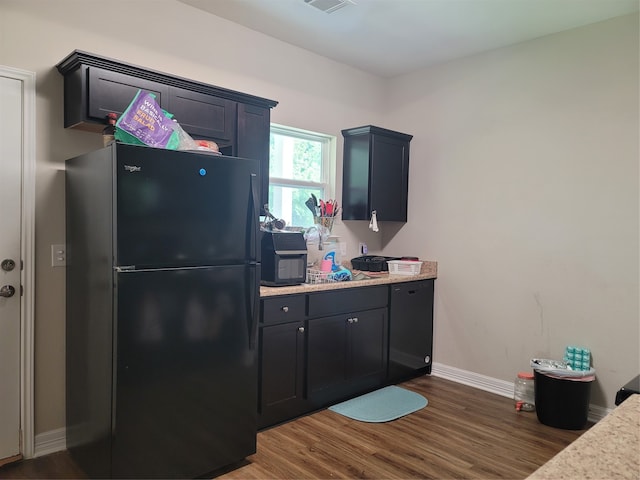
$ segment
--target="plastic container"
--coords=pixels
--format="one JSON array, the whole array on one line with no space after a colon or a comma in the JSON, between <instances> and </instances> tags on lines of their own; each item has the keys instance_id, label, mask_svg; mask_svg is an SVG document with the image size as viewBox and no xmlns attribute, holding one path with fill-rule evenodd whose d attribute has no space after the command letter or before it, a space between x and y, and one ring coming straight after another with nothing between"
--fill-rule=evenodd
<instances>
[{"instance_id":1,"label":"plastic container","mask_svg":"<svg viewBox=\"0 0 640 480\"><path fill-rule=\"evenodd\" d=\"M410 276L415 276L420 274L421 268L423 262L419 261L392 260L391 260L387 262L388 266L389 274L403 275Z\"/></svg>"},{"instance_id":2,"label":"plastic container","mask_svg":"<svg viewBox=\"0 0 640 480\"><path fill-rule=\"evenodd\" d=\"M543 373L534 369L535 397L535 406L538 419L543 424L558 428L572 430L579 430L584 428L587 422L592 384L595 379L595 375L579 377L569 377Z\"/></svg>"},{"instance_id":3,"label":"plastic container","mask_svg":"<svg viewBox=\"0 0 640 480\"><path fill-rule=\"evenodd\" d=\"M519 372L514 383L514 397L515 407L517 411L531 411L535 410L535 392L534 375L529 372Z\"/></svg>"}]
</instances>

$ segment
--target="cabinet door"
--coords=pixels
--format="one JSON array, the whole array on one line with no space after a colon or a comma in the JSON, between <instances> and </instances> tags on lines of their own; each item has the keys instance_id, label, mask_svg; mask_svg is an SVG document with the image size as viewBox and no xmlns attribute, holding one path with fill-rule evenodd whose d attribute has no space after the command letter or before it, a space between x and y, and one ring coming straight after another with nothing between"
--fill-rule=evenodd
<instances>
[{"instance_id":1,"label":"cabinet door","mask_svg":"<svg viewBox=\"0 0 640 480\"><path fill-rule=\"evenodd\" d=\"M324 391L342 385L347 380L347 315L338 315L340 316L325 317L309 320L308 325L308 351L307 378L309 397L317 399L325 399Z\"/></svg>"},{"instance_id":2,"label":"cabinet door","mask_svg":"<svg viewBox=\"0 0 640 480\"><path fill-rule=\"evenodd\" d=\"M87 114L90 119L106 123L106 117L108 113L113 112L119 115L123 113L135 96L139 89L147 91L154 94L159 105L163 108L167 108L169 87L166 85L116 72L106 70L96 67L89 67L87 72L88 78L88 97Z\"/></svg>"},{"instance_id":3,"label":"cabinet door","mask_svg":"<svg viewBox=\"0 0 640 480\"><path fill-rule=\"evenodd\" d=\"M343 185L342 206L343 210L342 215L342 220L369 220L371 211L370 196L370 176L371 172L370 157L370 135L355 135L353 136L345 136L344 141L343 166Z\"/></svg>"},{"instance_id":4,"label":"cabinet door","mask_svg":"<svg viewBox=\"0 0 640 480\"><path fill-rule=\"evenodd\" d=\"M292 418L301 413L304 402L304 343L305 336L303 320L279 325L265 326L260 329L260 339L261 359L260 376L259 427L262 428L287 419Z\"/></svg>"},{"instance_id":5,"label":"cabinet door","mask_svg":"<svg viewBox=\"0 0 640 480\"><path fill-rule=\"evenodd\" d=\"M387 308L356 312L352 314L318 318L308 321L308 352L307 377L309 397L318 406L330 404L382 384L386 377L387 361Z\"/></svg>"},{"instance_id":6,"label":"cabinet door","mask_svg":"<svg viewBox=\"0 0 640 480\"><path fill-rule=\"evenodd\" d=\"M169 94L168 111L173 114L178 122L186 132L196 139L201 138L213 139L218 143L220 148L228 147L234 143L236 123L236 113L237 103L230 100L176 87L170 87ZM236 153L232 151L233 152L224 152L230 155Z\"/></svg>"},{"instance_id":7,"label":"cabinet door","mask_svg":"<svg viewBox=\"0 0 640 480\"><path fill-rule=\"evenodd\" d=\"M409 154L409 143L400 139L374 134L372 141L370 191L370 209L376 211L378 220L399 221L407 221L408 176Z\"/></svg>"},{"instance_id":8,"label":"cabinet door","mask_svg":"<svg viewBox=\"0 0 640 480\"><path fill-rule=\"evenodd\" d=\"M270 115L270 109L256 106L239 103L238 108L237 137L237 156L247 158L254 158L260 160L261 164L261 208L268 203L269 171Z\"/></svg>"},{"instance_id":9,"label":"cabinet door","mask_svg":"<svg viewBox=\"0 0 640 480\"><path fill-rule=\"evenodd\" d=\"M343 220L370 220L372 210L377 212L377 219L383 221L407 221L409 145L413 136L373 126L365 126L341 131L344 137L343 176Z\"/></svg>"},{"instance_id":10,"label":"cabinet door","mask_svg":"<svg viewBox=\"0 0 640 480\"><path fill-rule=\"evenodd\" d=\"M350 352L349 359L349 378L353 380L374 376L386 377L387 365L387 308L367 311L357 312L348 319L348 328Z\"/></svg>"},{"instance_id":11,"label":"cabinet door","mask_svg":"<svg viewBox=\"0 0 640 480\"><path fill-rule=\"evenodd\" d=\"M389 349L389 380L398 381L423 373L430 373L432 361L433 324L434 280L415 281L391 285L390 306Z\"/></svg>"}]
</instances>

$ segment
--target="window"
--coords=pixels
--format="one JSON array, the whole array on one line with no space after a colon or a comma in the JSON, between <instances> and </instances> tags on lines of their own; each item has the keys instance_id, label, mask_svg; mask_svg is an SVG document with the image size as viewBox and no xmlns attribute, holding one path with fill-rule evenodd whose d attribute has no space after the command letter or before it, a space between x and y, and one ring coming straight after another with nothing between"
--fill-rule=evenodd
<instances>
[{"instance_id":1,"label":"window","mask_svg":"<svg viewBox=\"0 0 640 480\"><path fill-rule=\"evenodd\" d=\"M312 193L319 199L328 199L332 197L332 180L335 175L335 137L272 124L270 139L269 188L269 209L276 217L284 219L287 226L308 227L313 224L313 215L305 203Z\"/></svg>"}]
</instances>

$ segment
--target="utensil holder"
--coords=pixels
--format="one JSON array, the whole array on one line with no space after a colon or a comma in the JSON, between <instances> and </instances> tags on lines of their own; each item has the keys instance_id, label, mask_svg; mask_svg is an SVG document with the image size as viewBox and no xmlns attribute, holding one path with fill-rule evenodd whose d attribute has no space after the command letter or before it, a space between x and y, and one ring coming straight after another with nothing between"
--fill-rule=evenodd
<instances>
[{"instance_id":1,"label":"utensil holder","mask_svg":"<svg viewBox=\"0 0 640 480\"><path fill-rule=\"evenodd\" d=\"M335 217L331 216L314 216L314 224L318 225L327 229L330 234L332 231L333 224L334 220Z\"/></svg>"}]
</instances>

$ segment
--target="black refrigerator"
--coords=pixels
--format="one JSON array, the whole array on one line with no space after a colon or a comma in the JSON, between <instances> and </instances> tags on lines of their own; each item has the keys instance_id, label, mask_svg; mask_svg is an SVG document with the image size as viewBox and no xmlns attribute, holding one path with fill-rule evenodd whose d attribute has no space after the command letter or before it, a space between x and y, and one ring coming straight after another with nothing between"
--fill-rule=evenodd
<instances>
[{"instance_id":1,"label":"black refrigerator","mask_svg":"<svg viewBox=\"0 0 640 480\"><path fill-rule=\"evenodd\" d=\"M260 259L259 233L260 166L259 161L204 153L175 151L114 143L107 147L66 161L66 230L67 240L66 299L66 441L71 454L91 478L186 478L200 476L236 462L256 452L257 380L257 355L256 342L259 302Z\"/></svg>"}]
</instances>

